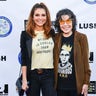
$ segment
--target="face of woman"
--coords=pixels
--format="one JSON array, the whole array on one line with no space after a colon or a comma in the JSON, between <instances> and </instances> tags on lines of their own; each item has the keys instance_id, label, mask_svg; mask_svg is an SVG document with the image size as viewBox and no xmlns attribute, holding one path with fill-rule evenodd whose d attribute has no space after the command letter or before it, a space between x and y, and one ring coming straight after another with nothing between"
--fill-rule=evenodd
<instances>
[{"instance_id":1,"label":"face of woman","mask_svg":"<svg viewBox=\"0 0 96 96\"><path fill-rule=\"evenodd\" d=\"M33 22L34 20L35 26L36 28L40 27L44 27L43 26L46 22L47 18L45 10L42 8L37 8L34 13L33 18Z\"/></svg>"},{"instance_id":2,"label":"face of woman","mask_svg":"<svg viewBox=\"0 0 96 96\"><path fill-rule=\"evenodd\" d=\"M60 27L63 32L64 36L66 36L66 37L71 35L72 33L72 21L69 17L68 15L62 15L61 18L61 20L59 20Z\"/></svg>"}]
</instances>

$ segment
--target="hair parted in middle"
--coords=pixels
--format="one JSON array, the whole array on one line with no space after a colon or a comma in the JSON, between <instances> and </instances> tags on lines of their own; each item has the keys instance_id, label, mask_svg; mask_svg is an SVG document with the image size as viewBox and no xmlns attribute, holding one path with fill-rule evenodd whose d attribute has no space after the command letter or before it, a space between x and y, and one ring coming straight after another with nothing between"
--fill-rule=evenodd
<instances>
[{"instance_id":1,"label":"hair parted in middle","mask_svg":"<svg viewBox=\"0 0 96 96\"><path fill-rule=\"evenodd\" d=\"M26 27L26 30L31 37L32 37L36 36L34 32L35 24L33 18L34 13L36 9L41 8L45 10L46 14L47 21L46 19L47 22L44 24L43 28L44 26L44 33L46 37L50 37L51 23L51 19L49 11L47 7L44 3L40 2L42 3L37 3L32 7L28 20Z\"/></svg>"}]
</instances>

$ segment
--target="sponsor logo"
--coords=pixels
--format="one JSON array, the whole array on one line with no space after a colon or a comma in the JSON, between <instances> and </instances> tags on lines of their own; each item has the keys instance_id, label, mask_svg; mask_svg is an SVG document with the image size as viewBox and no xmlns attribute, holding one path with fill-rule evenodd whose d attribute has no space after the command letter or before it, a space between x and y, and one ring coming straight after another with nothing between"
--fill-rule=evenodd
<instances>
[{"instance_id":1,"label":"sponsor logo","mask_svg":"<svg viewBox=\"0 0 96 96\"><path fill-rule=\"evenodd\" d=\"M29 20L24 20L24 29L26 30L27 21Z\"/></svg>"},{"instance_id":2,"label":"sponsor logo","mask_svg":"<svg viewBox=\"0 0 96 96\"><path fill-rule=\"evenodd\" d=\"M51 26L56 32L55 25L55 21L50 21L52 22L52 26Z\"/></svg>"},{"instance_id":3,"label":"sponsor logo","mask_svg":"<svg viewBox=\"0 0 96 96\"><path fill-rule=\"evenodd\" d=\"M1 57L0 55L0 61L6 61L6 56L2 55Z\"/></svg>"},{"instance_id":4,"label":"sponsor logo","mask_svg":"<svg viewBox=\"0 0 96 96\"><path fill-rule=\"evenodd\" d=\"M6 17L2 16L0 16L0 37L6 37L7 36L11 33L12 29L12 24L10 20Z\"/></svg>"},{"instance_id":5,"label":"sponsor logo","mask_svg":"<svg viewBox=\"0 0 96 96\"><path fill-rule=\"evenodd\" d=\"M89 63L93 63L94 59L94 53L92 52L90 52L89 57Z\"/></svg>"},{"instance_id":6,"label":"sponsor logo","mask_svg":"<svg viewBox=\"0 0 96 96\"><path fill-rule=\"evenodd\" d=\"M18 60L21 65L21 51L18 56Z\"/></svg>"},{"instance_id":7,"label":"sponsor logo","mask_svg":"<svg viewBox=\"0 0 96 96\"><path fill-rule=\"evenodd\" d=\"M96 94L96 81L90 81L90 85L88 89L88 94Z\"/></svg>"},{"instance_id":8,"label":"sponsor logo","mask_svg":"<svg viewBox=\"0 0 96 96\"><path fill-rule=\"evenodd\" d=\"M79 23L79 29L96 29L96 23Z\"/></svg>"},{"instance_id":9,"label":"sponsor logo","mask_svg":"<svg viewBox=\"0 0 96 96\"><path fill-rule=\"evenodd\" d=\"M6 0L0 0L1 1L8 1Z\"/></svg>"},{"instance_id":10,"label":"sponsor logo","mask_svg":"<svg viewBox=\"0 0 96 96\"><path fill-rule=\"evenodd\" d=\"M91 4L96 4L96 0L84 0L86 3Z\"/></svg>"},{"instance_id":11,"label":"sponsor logo","mask_svg":"<svg viewBox=\"0 0 96 96\"><path fill-rule=\"evenodd\" d=\"M8 84L4 84L4 86L0 86L0 96L8 96Z\"/></svg>"}]
</instances>

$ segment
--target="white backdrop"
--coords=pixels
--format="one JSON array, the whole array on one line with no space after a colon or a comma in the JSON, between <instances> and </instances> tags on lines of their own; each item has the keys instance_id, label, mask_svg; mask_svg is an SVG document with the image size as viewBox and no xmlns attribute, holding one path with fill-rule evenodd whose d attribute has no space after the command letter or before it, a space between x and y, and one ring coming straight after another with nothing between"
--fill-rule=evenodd
<instances>
[{"instance_id":1,"label":"white backdrop","mask_svg":"<svg viewBox=\"0 0 96 96\"><path fill-rule=\"evenodd\" d=\"M20 37L21 31L25 29L24 26L24 20L27 20L28 17L31 9L34 4L38 2L43 2L46 4L50 11L51 15L51 20L54 22L57 11L63 8L68 8L70 9L76 14L78 22L77 26L77 30L86 34L88 38L90 52L89 56L90 56L89 60L91 69L92 71L91 80L92 84L90 87L90 94L87 95L90 96L96 96L96 56L96 44L94 44L96 41L95 36L96 38L96 0L57 0L0 0L0 96L5 96L6 93L6 96L18 96L16 89L15 82L17 78L19 73L20 65L18 58L18 56L20 52Z\"/></svg>"}]
</instances>

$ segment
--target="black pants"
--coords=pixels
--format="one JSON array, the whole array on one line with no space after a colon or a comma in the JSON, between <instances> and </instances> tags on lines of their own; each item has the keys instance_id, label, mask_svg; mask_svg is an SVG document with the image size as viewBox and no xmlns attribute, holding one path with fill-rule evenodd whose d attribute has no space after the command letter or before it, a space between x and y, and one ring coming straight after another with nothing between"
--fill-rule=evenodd
<instances>
[{"instance_id":1,"label":"black pants","mask_svg":"<svg viewBox=\"0 0 96 96\"><path fill-rule=\"evenodd\" d=\"M42 69L44 70L39 72L36 70L32 70L30 76L30 78L29 83L30 81L29 86L28 95L26 96L40 96L40 89L42 93L42 96L56 96L56 92L54 88L54 70L52 69Z\"/></svg>"},{"instance_id":2,"label":"black pants","mask_svg":"<svg viewBox=\"0 0 96 96\"><path fill-rule=\"evenodd\" d=\"M19 96L24 96L24 92L26 95L27 96L28 96L27 90L26 92L23 90L22 89L19 93Z\"/></svg>"},{"instance_id":3,"label":"black pants","mask_svg":"<svg viewBox=\"0 0 96 96\"><path fill-rule=\"evenodd\" d=\"M63 90L57 89L57 96L84 96L80 94L81 95L78 95L76 90Z\"/></svg>"}]
</instances>

